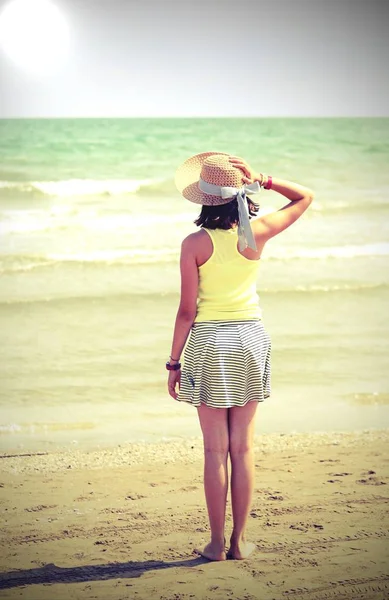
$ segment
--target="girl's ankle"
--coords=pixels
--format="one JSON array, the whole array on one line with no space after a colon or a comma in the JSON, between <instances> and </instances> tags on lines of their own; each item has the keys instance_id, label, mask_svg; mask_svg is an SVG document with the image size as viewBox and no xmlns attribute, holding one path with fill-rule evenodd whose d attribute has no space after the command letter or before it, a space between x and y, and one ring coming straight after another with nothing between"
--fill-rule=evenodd
<instances>
[{"instance_id":1,"label":"girl's ankle","mask_svg":"<svg viewBox=\"0 0 389 600\"><path fill-rule=\"evenodd\" d=\"M243 534L235 534L234 531L231 535L230 539L230 543L236 545L238 545L245 542L245 535Z\"/></svg>"},{"instance_id":2,"label":"girl's ankle","mask_svg":"<svg viewBox=\"0 0 389 600\"><path fill-rule=\"evenodd\" d=\"M211 542L212 546L217 547L223 548L224 550L225 544L225 538L212 538L211 536Z\"/></svg>"}]
</instances>

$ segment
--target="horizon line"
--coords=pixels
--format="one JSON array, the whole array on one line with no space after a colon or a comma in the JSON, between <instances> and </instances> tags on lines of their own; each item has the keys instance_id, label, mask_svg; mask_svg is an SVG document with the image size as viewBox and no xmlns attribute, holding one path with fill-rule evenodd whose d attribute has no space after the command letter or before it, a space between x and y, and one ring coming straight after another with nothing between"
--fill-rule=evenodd
<instances>
[{"instance_id":1,"label":"horizon line","mask_svg":"<svg viewBox=\"0 0 389 600\"><path fill-rule=\"evenodd\" d=\"M11 120L50 120L89 119L124 119L128 120L145 119L172 119L176 120L205 119L291 119L382 119L389 118L389 115L320 115L315 116L309 115L252 115L248 116L238 115L193 115L189 116L157 115L147 115L127 116L123 115L113 116L114 115L106 116L85 116L81 115L69 116L60 115L56 116L0 116L0 121Z\"/></svg>"}]
</instances>

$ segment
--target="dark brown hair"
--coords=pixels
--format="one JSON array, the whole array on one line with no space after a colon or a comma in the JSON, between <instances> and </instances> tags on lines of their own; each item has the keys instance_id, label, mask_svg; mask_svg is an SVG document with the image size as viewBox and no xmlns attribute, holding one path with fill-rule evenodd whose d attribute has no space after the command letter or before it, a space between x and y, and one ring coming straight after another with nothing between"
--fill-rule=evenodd
<instances>
[{"instance_id":1,"label":"dark brown hair","mask_svg":"<svg viewBox=\"0 0 389 600\"><path fill-rule=\"evenodd\" d=\"M203 205L199 217L193 222L198 226L210 229L216 229L218 228L227 230L239 223L238 204L236 198L227 203L222 205ZM247 197L248 208L250 217L256 216L259 209L259 205L254 203L252 200Z\"/></svg>"}]
</instances>

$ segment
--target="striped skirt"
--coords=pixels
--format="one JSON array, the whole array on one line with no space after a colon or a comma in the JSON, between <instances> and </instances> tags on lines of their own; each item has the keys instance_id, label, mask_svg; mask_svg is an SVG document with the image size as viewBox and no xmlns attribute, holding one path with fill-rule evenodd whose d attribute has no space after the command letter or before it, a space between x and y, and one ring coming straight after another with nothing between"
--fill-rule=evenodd
<instances>
[{"instance_id":1,"label":"striped skirt","mask_svg":"<svg viewBox=\"0 0 389 600\"><path fill-rule=\"evenodd\" d=\"M251 401L261 401L270 396L271 372L271 340L260 319L249 321L214 321L193 323L184 355L179 394L177 400L187 402L197 407L202 403L214 408L227 408L237 406L242 406Z\"/></svg>"}]
</instances>

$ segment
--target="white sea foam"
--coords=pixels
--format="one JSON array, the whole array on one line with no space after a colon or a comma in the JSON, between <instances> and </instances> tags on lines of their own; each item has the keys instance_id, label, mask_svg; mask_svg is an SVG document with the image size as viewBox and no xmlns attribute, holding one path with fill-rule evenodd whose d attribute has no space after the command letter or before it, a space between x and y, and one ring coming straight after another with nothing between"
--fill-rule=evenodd
<instances>
[{"instance_id":1,"label":"white sea foam","mask_svg":"<svg viewBox=\"0 0 389 600\"><path fill-rule=\"evenodd\" d=\"M176 249L162 247L154 250L148 249L133 249L125 250L115 249L73 252L50 253L43 255L11 255L3 256L0 261L0 274L6 274L26 272L44 268L55 267L59 264L67 264L74 263L90 265L119 265L137 264L164 263L178 260L178 254Z\"/></svg>"},{"instance_id":2,"label":"white sea foam","mask_svg":"<svg viewBox=\"0 0 389 600\"><path fill-rule=\"evenodd\" d=\"M169 248L160 248L156 250L142 249L120 250L97 250L90 252L68 253L70 254L58 253L48 254L47 258L53 261L62 262L75 262L98 263L125 263L162 262L169 261L177 257L177 250Z\"/></svg>"},{"instance_id":3,"label":"white sea foam","mask_svg":"<svg viewBox=\"0 0 389 600\"><path fill-rule=\"evenodd\" d=\"M367 256L385 256L389 255L389 243L383 243L379 244L367 244L358 246L354 246L314 248L306 249L302 248L297 251L286 249L279 251L268 252L264 260L319 259L353 258ZM162 248L158 249L104 250L67 254L59 253L47 255L47 258L59 261L68 261L95 262L116 261L120 262L123 259L141 259L150 258L150 260L156 258L158 263L162 259L168 256L172 258L178 256L178 248Z\"/></svg>"},{"instance_id":4,"label":"white sea foam","mask_svg":"<svg viewBox=\"0 0 389 600\"><path fill-rule=\"evenodd\" d=\"M333 259L342 258L349 259L367 256L385 256L389 255L389 243L383 241L382 243L325 247L311 248L300 248L296 250L292 248L284 248L280 250L276 250L272 249L271 253L267 253L266 259L290 260L291 259Z\"/></svg>"},{"instance_id":5,"label":"white sea foam","mask_svg":"<svg viewBox=\"0 0 389 600\"><path fill-rule=\"evenodd\" d=\"M156 264L171 262L177 262L179 257L179 247L169 247L161 245L157 248L102 249L61 252L51 252L39 255L6 255L1 258L0 265L0 273L14 273L54 267L60 264L78 263L92 266L117 265ZM330 260L345 259L350 260L355 258L389 256L389 242L380 244L369 244L357 246L334 247L301 249L297 251L283 249L268 253L263 257L263 261L283 261L287 262L293 260Z\"/></svg>"},{"instance_id":6,"label":"white sea foam","mask_svg":"<svg viewBox=\"0 0 389 600\"><path fill-rule=\"evenodd\" d=\"M66 197L96 195L100 195L104 194L111 195L134 193L142 187L158 183L159 180L147 179L138 180L136 179L111 179L105 180L83 179L69 179L71 180L53 181L34 181L28 182L0 181L0 189L5 189L18 190L26 192L35 190L45 195L59 197Z\"/></svg>"},{"instance_id":7,"label":"white sea foam","mask_svg":"<svg viewBox=\"0 0 389 600\"><path fill-rule=\"evenodd\" d=\"M3 235L10 234L22 234L69 229L69 230L85 230L93 232L110 231L114 232L138 229L148 229L153 226L164 225L184 224L191 223L194 218L194 213L158 214L149 214L146 219L143 214L120 213L114 214L108 214L101 212L96 208L87 208L75 204L71 205L55 205L47 209L13 210L2 210L0 217L0 231Z\"/></svg>"},{"instance_id":8,"label":"white sea foam","mask_svg":"<svg viewBox=\"0 0 389 600\"><path fill-rule=\"evenodd\" d=\"M72 180L53 182L32 182L32 186L46 194L53 196L64 197L92 195L109 194L113 195L127 193L134 193L142 186L151 184L152 180L85 180L76 179Z\"/></svg>"},{"instance_id":9,"label":"white sea foam","mask_svg":"<svg viewBox=\"0 0 389 600\"><path fill-rule=\"evenodd\" d=\"M15 423L12 423L8 424L0 425L0 434L3 433L11 433L20 432L22 428L21 425Z\"/></svg>"},{"instance_id":10,"label":"white sea foam","mask_svg":"<svg viewBox=\"0 0 389 600\"><path fill-rule=\"evenodd\" d=\"M33 296L22 296L5 299L0 298L0 305L22 305L32 303L51 303L73 301L87 302L89 303L93 300L109 299L113 301L121 299L128 299L145 296L149 299L151 292L140 291L129 291L123 292L106 289L97 293L90 290L86 290L78 293L71 290L67 292L50 294L46 293L41 295L37 294ZM310 285L304 286L298 285L289 287L285 286L264 287L260 290L260 294L280 296L302 294L330 294L336 292L350 293L366 291L372 291L387 290L389 284L381 283L373 284L354 283L356 284L344 284ZM163 293L164 296L174 296L176 302L176 292ZM161 295L157 292L152 292L158 297Z\"/></svg>"}]
</instances>

